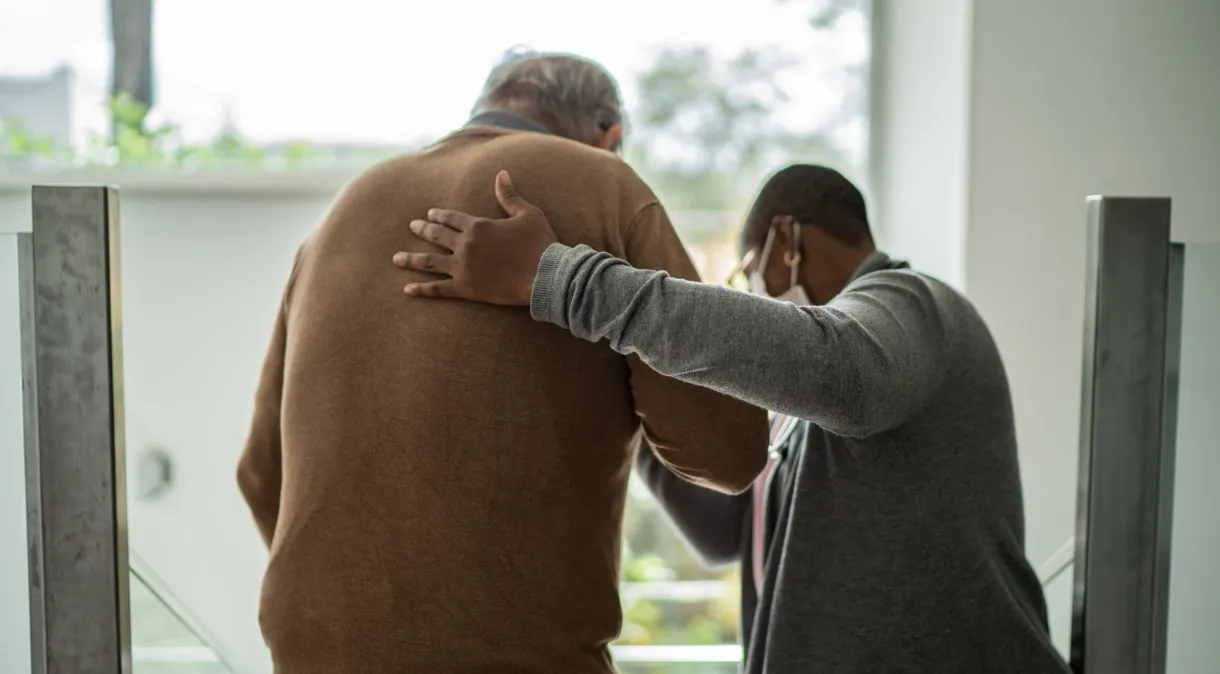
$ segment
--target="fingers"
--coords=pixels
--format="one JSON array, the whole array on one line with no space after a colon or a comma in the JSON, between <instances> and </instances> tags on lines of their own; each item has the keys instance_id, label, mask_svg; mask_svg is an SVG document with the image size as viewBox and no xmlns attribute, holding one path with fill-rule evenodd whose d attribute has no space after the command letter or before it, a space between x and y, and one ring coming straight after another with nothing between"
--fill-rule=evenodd
<instances>
[{"instance_id":1,"label":"fingers","mask_svg":"<svg viewBox=\"0 0 1220 674\"><path fill-rule=\"evenodd\" d=\"M409 223L410 230L421 238L451 251L455 249L459 234L456 230L444 225L422 220L414 220Z\"/></svg>"},{"instance_id":2,"label":"fingers","mask_svg":"<svg viewBox=\"0 0 1220 674\"><path fill-rule=\"evenodd\" d=\"M412 297L431 298L463 298L459 286L451 279L438 281L407 284L404 288L404 294Z\"/></svg>"},{"instance_id":3,"label":"fingers","mask_svg":"<svg viewBox=\"0 0 1220 674\"><path fill-rule=\"evenodd\" d=\"M459 232L465 231L476 221L481 218L461 212L443 209L429 209L427 216L428 220L444 225Z\"/></svg>"},{"instance_id":4,"label":"fingers","mask_svg":"<svg viewBox=\"0 0 1220 674\"><path fill-rule=\"evenodd\" d=\"M400 252L393 255L393 263L400 268L420 271L437 274L451 275L453 267L453 256L448 254L418 253Z\"/></svg>"},{"instance_id":5,"label":"fingers","mask_svg":"<svg viewBox=\"0 0 1220 674\"><path fill-rule=\"evenodd\" d=\"M500 171L497 175L495 183L495 190L498 201L510 217L515 217L535 208L532 204L524 200L516 190L507 171Z\"/></svg>"}]
</instances>

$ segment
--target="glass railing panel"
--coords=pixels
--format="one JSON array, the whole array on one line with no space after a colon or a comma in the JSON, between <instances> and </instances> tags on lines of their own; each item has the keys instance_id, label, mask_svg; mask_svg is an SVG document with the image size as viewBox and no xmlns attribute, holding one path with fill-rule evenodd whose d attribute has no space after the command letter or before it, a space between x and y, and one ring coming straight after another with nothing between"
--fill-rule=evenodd
<instances>
[{"instance_id":1,"label":"glass railing panel","mask_svg":"<svg viewBox=\"0 0 1220 674\"><path fill-rule=\"evenodd\" d=\"M1074 564L1069 564L1060 570L1044 584L1044 594L1048 611L1048 620L1051 639L1058 651L1066 658L1070 657L1071 629L1073 602Z\"/></svg>"},{"instance_id":2,"label":"glass railing panel","mask_svg":"<svg viewBox=\"0 0 1220 674\"><path fill-rule=\"evenodd\" d=\"M31 670L30 655L30 623L26 519L27 515L26 504L19 307L17 256L17 234L0 233L0 672L27 672Z\"/></svg>"},{"instance_id":3,"label":"glass railing panel","mask_svg":"<svg viewBox=\"0 0 1220 674\"><path fill-rule=\"evenodd\" d=\"M184 608L162 591L153 588L161 584L147 571L139 572L140 562L135 560L130 578L130 603L133 674L232 674L235 670L228 665L211 645L196 621Z\"/></svg>"},{"instance_id":4,"label":"glass railing panel","mask_svg":"<svg viewBox=\"0 0 1220 674\"><path fill-rule=\"evenodd\" d=\"M1216 640L1216 625L1220 623L1220 585L1215 578L1220 562L1220 534L1215 497L1220 469L1220 243L1186 245L1182 305L1180 377L1178 386L1174 500L1168 621L1167 670L1171 674L1213 674L1220 662L1220 640Z\"/></svg>"},{"instance_id":5,"label":"glass railing panel","mask_svg":"<svg viewBox=\"0 0 1220 674\"><path fill-rule=\"evenodd\" d=\"M21 370L17 234L0 233L0 671L30 672L30 626L26 516L26 498Z\"/></svg>"}]
</instances>

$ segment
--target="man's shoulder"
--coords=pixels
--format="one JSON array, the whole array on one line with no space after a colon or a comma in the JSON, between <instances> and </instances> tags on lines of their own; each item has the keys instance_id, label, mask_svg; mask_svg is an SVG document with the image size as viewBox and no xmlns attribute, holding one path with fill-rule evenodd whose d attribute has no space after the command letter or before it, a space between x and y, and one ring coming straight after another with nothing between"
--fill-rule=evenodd
<instances>
[{"instance_id":1,"label":"man's shoulder","mask_svg":"<svg viewBox=\"0 0 1220 674\"><path fill-rule=\"evenodd\" d=\"M560 137L534 132L508 132L492 129L461 130L418 152L400 155L369 168L349 184L331 210L340 210L345 206L362 206L389 198L403 200L403 185L411 184L414 197L432 199L430 205L494 213L493 179L500 170L508 170L524 198L569 220L580 218L624 226L633 215L657 200L649 185L617 154Z\"/></svg>"}]
</instances>

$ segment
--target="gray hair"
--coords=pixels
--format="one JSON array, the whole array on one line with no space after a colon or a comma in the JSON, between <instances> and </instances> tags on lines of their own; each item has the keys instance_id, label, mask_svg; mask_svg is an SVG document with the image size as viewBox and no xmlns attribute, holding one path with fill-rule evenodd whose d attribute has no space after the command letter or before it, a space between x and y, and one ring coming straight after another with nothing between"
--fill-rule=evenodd
<instances>
[{"instance_id":1,"label":"gray hair","mask_svg":"<svg viewBox=\"0 0 1220 674\"><path fill-rule=\"evenodd\" d=\"M622 121L621 100L616 82L602 66L590 60L572 55L513 50L491 72L474 108L475 114L491 110L502 110L527 116L541 123L557 135L587 143Z\"/></svg>"}]
</instances>

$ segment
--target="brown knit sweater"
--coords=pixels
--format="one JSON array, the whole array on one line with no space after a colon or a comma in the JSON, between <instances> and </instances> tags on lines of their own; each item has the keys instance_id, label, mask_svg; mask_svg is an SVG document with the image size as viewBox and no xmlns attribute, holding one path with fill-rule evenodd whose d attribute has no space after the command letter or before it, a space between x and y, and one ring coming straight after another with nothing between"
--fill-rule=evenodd
<instances>
[{"instance_id":1,"label":"brown knit sweater","mask_svg":"<svg viewBox=\"0 0 1220 674\"><path fill-rule=\"evenodd\" d=\"M239 483L271 552L259 614L279 674L603 673L614 671L606 645L620 632L621 616L617 588L625 488L641 428L667 466L694 480L731 493L746 489L765 461L765 413L711 392L659 376L641 363L532 320L527 310L408 298L400 290L413 277L389 263L394 251L427 249L405 229L408 222L439 206L501 218L491 187L497 170L508 168L522 194L548 212L564 244L584 243L646 267L693 279L696 273L656 198L627 165L611 154L539 133L475 127L457 133L421 153L376 166L348 187L297 255L259 384L251 433L237 472Z\"/></svg>"}]
</instances>

